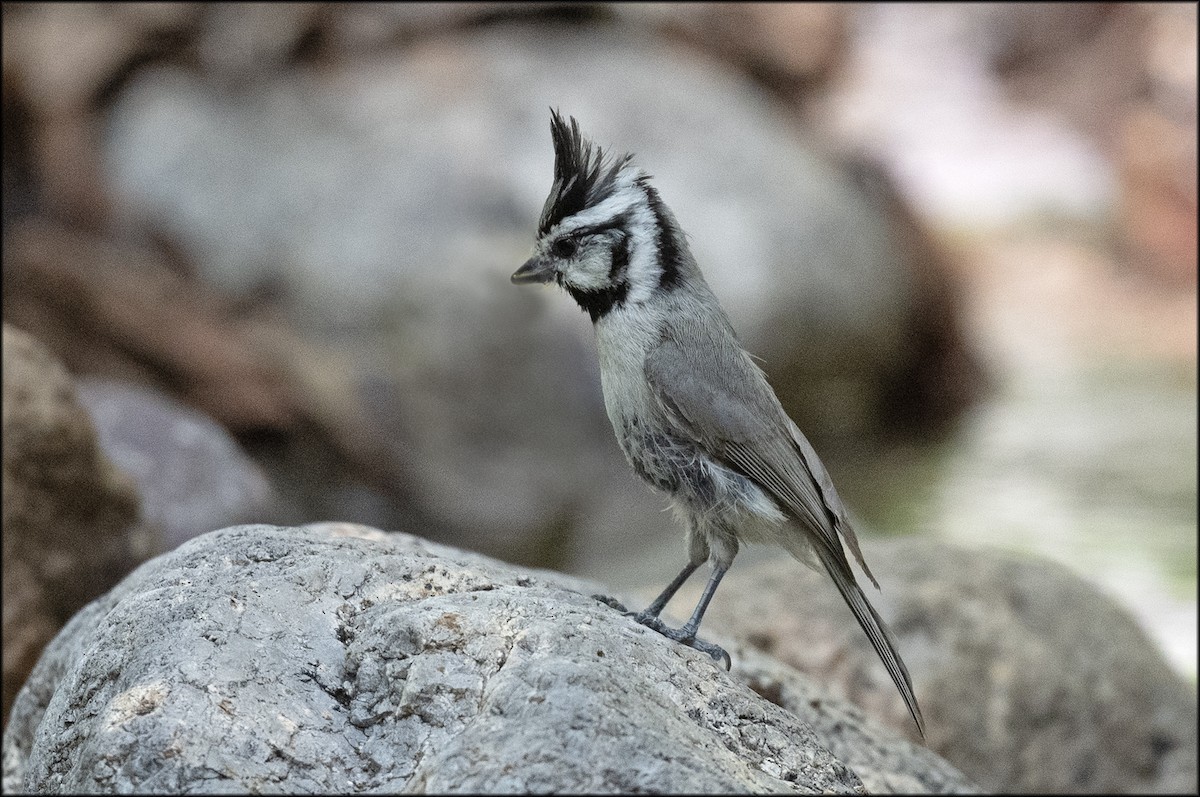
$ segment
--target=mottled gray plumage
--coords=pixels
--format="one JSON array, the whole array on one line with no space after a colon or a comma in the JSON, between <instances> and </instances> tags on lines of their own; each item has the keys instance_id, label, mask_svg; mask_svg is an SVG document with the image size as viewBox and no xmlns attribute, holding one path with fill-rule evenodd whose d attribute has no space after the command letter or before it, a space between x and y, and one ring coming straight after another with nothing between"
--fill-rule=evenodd
<instances>
[{"instance_id":1,"label":"mottled gray plumage","mask_svg":"<svg viewBox=\"0 0 1200 797\"><path fill-rule=\"evenodd\" d=\"M622 450L638 475L668 496L688 530L689 564L637 620L666 635L727 661L723 650L695 638L709 601L743 541L778 544L802 562L826 570L875 648L923 735L923 721L906 668L888 630L858 585L843 548L843 542L876 587L831 478L807 440L784 411L762 372L741 347L725 314L702 275L673 216L628 154L611 160L581 136L577 123L552 112L552 136L556 154L554 187L546 203L533 256L513 276L514 283L558 282L594 321L606 409ZM707 560L713 572L691 619L679 630L664 626L658 615L683 582Z\"/></svg>"}]
</instances>

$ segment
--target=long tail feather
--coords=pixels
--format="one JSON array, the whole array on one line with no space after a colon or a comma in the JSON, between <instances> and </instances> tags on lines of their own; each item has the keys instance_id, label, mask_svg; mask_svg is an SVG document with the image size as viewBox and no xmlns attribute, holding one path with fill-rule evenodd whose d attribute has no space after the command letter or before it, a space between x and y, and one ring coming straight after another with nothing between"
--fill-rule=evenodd
<instances>
[{"instance_id":1,"label":"long tail feather","mask_svg":"<svg viewBox=\"0 0 1200 797\"><path fill-rule=\"evenodd\" d=\"M846 563L834 561L832 554L819 546L815 546L823 564L879 656L901 695L916 724L922 739L926 738L923 717L916 699L907 669L900 656L891 634L856 582Z\"/></svg>"}]
</instances>

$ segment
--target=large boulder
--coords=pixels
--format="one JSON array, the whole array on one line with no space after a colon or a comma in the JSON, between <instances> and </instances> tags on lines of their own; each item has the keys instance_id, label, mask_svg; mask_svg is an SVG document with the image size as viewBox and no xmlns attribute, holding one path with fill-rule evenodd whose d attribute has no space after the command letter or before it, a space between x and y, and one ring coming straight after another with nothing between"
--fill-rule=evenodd
<instances>
[{"instance_id":1,"label":"large boulder","mask_svg":"<svg viewBox=\"0 0 1200 797\"><path fill-rule=\"evenodd\" d=\"M4 789L37 792L221 791L388 792L752 792L971 791L970 783L936 755L876 725L857 710L754 651L734 651L740 667L728 675L704 655L663 638L590 595L598 586L551 572L524 570L408 536L346 524L295 527L243 526L204 535L139 568L114 590L82 611L56 639L22 692L3 741Z\"/></svg>"},{"instance_id":2,"label":"large boulder","mask_svg":"<svg viewBox=\"0 0 1200 797\"><path fill-rule=\"evenodd\" d=\"M884 589L869 596L893 630L912 677L927 723L927 744L989 791L1034 793L1085 793L1194 792L1197 787L1197 701L1195 689L1180 677L1132 617L1103 592L1054 562L999 551L965 549L929 539L866 540L863 548ZM902 733L913 735L911 720L873 649L827 578L789 559L730 571L705 620L706 629L721 630L827 684L831 690ZM690 585L677 600L685 608L697 597L699 585Z\"/></svg>"}]
</instances>

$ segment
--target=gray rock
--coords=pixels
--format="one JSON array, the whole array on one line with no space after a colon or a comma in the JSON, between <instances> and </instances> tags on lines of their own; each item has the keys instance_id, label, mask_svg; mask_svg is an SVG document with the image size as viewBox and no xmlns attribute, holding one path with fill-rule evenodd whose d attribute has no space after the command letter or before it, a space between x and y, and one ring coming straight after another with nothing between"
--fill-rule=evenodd
<instances>
[{"instance_id":1,"label":"gray rock","mask_svg":"<svg viewBox=\"0 0 1200 797\"><path fill-rule=\"evenodd\" d=\"M975 789L954 766L929 749L914 745L899 735L879 734L877 722L860 708L847 701L830 697L830 692L804 674L748 645L734 643L730 648L734 659L733 676L764 698L805 719L812 727L823 744L860 777L868 793L924 793L971 792Z\"/></svg>"},{"instance_id":2,"label":"gray rock","mask_svg":"<svg viewBox=\"0 0 1200 797\"><path fill-rule=\"evenodd\" d=\"M77 394L93 420L101 446L114 463L135 480L142 500L142 520L160 528L166 551L199 534L239 523L275 520L278 513L272 489L261 469L243 452L230 434L210 417L146 386L114 380L90 378L78 380Z\"/></svg>"},{"instance_id":3,"label":"gray rock","mask_svg":"<svg viewBox=\"0 0 1200 797\"><path fill-rule=\"evenodd\" d=\"M752 651L747 666L759 683L787 683L773 690L789 710L762 698L700 654L638 625L587 594L598 586L547 571L523 570L410 537L346 524L325 524L291 529L249 525L209 533L147 564L78 615L52 644L21 695L3 740L4 788L44 792L104 791L473 792L862 792L863 783L812 728L849 717L850 731L830 735L839 744L856 737L863 781L969 792L970 784L935 755L881 729Z\"/></svg>"},{"instance_id":4,"label":"gray rock","mask_svg":"<svg viewBox=\"0 0 1200 797\"><path fill-rule=\"evenodd\" d=\"M869 596L895 633L925 715L929 746L989 791L1033 793L1090 793L1195 792L1197 785L1196 690L1175 673L1133 618L1099 590L1055 563L996 551L964 549L933 541L898 539L863 543L865 555L884 589ZM708 630L723 630L803 672L816 675L834 691L899 732L913 735L911 720L870 645L826 577L787 559L729 573L705 620ZM698 596L697 584L677 598L681 607Z\"/></svg>"}]
</instances>

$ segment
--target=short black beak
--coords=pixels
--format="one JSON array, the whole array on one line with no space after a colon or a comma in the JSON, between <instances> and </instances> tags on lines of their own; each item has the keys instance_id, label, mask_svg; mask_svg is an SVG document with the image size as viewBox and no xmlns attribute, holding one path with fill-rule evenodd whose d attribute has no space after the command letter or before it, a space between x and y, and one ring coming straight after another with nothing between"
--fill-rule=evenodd
<instances>
[{"instance_id":1,"label":"short black beak","mask_svg":"<svg viewBox=\"0 0 1200 797\"><path fill-rule=\"evenodd\" d=\"M510 278L512 283L517 284L548 283L554 279L554 271L552 263L538 257L534 257L525 262Z\"/></svg>"}]
</instances>

